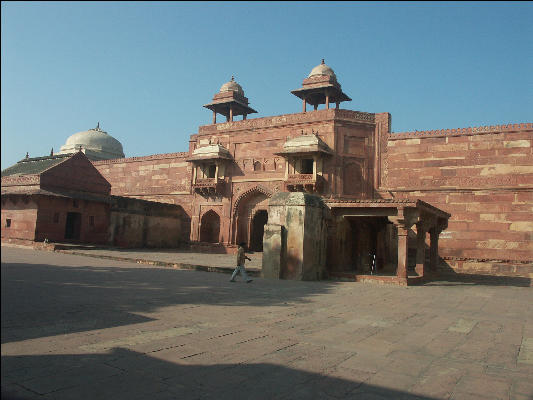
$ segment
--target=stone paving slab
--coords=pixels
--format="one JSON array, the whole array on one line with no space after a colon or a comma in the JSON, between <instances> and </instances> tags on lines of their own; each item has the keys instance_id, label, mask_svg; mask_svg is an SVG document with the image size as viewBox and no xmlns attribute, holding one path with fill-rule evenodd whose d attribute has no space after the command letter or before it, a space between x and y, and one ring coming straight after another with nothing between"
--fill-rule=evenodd
<instances>
[{"instance_id":1,"label":"stone paving slab","mask_svg":"<svg viewBox=\"0 0 533 400\"><path fill-rule=\"evenodd\" d=\"M37 399L329 399L532 399L533 395L531 354L533 331L533 290L528 287L465 283L441 281L418 287L394 287L335 281L303 282L255 279L253 283L229 283L227 275L143 265L136 262L138 253L132 252L131 262L2 246L2 303L1 350L2 398Z\"/></svg>"}]
</instances>

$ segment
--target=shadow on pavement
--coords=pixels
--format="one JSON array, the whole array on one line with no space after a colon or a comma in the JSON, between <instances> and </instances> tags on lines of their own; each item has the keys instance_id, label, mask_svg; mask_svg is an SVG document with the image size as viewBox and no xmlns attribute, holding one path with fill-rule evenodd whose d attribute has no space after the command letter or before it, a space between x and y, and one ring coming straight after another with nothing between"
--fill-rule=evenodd
<instances>
[{"instance_id":1,"label":"shadow on pavement","mask_svg":"<svg viewBox=\"0 0 533 400\"><path fill-rule=\"evenodd\" d=\"M513 268L522 269L526 276L503 276L463 273L458 272L443 258L439 256L439 269L436 276L430 279L426 284L429 286L448 286L471 285L496 286L505 286L528 287L532 286L532 279L527 277L528 265L516 264L504 268L500 271L509 273L512 272ZM429 247L426 253L429 254ZM499 263L494 264L499 266Z\"/></svg>"},{"instance_id":2,"label":"shadow on pavement","mask_svg":"<svg viewBox=\"0 0 533 400\"><path fill-rule=\"evenodd\" d=\"M519 277L493 276L470 274L444 274L438 276L424 284L426 286L466 286L471 285L500 286L531 287L531 278Z\"/></svg>"},{"instance_id":3,"label":"shadow on pavement","mask_svg":"<svg viewBox=\"0 0 533 400\"><path fill-rule=\"evenodd\" d=\"M107 354L2 357L2 399L21 400L38 399L149 399L153 400L168 399L310 399L363 399L428 400L432 398L369 384L358 379L358 371L343 369L342 377L335 377L335 371L328 375L295 369L266 362L252 363L236 363L203 365L193 358L181 357L178 350L169 361L121 348L115 348Z\"/></svg>"},{"instance_id":4,"label":"shadow on pavement","mask_svg":"<svg viewBox=\"0 0 533 400\"><path fill-rule=\"evenodd\" d=\"M310 296L328 292L335 282L300 282L256 279L253 284L229 283L229 275L221 274L156 268L100 267L85 266L73 267L63 267L41 264L2 263L1 300L2 343L55 335L134 324L152 320L136 313L150 312L160 307L188 304L194 305L249 306L259 307L281 305L292 302L307 302Z\"/></svg>"}]
</instances>

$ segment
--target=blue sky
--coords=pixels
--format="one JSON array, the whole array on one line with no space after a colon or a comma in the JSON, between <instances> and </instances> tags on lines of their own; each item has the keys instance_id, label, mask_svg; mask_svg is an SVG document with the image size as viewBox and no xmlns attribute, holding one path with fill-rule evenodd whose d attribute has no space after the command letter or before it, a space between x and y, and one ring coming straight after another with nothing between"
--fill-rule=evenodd
<instances>
[{"instance_id":1,"label":"blue sky","mask_svg":"<svg viewBox=\"0 0 533 400\"><path fill-rule=\"evenodd\" d=\"M250 118L301 112L301 101L290 93L323 58L334 69L343 89L353 100L341 108L371 112L391 112L393 132L528 122L533 122L533 2L448 3L252 2L86 2L1 2L1 164L3 169L21 159L28 151L31 157L47 155L52 147L57 151L71 134L99 125L123 144L126 157L188 150L188 136L196 132L198 126L211 123L212 113L203 107L233 73L258 113Z\"/></svg>"}]
</instances>

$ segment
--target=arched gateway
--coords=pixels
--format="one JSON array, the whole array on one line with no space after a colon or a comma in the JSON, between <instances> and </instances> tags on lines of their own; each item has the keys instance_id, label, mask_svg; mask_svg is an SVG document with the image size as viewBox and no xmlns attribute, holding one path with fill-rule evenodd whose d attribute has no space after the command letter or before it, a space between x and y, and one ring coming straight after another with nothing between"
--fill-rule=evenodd
<instances>
[{"instance_id":1,"label":"arched gateway","mask_svg":"<svg viewBox=\"0 0 533 400\"><path fill-rule=\"evenodd\" d=\"M200 234L200 241L210 243L218 243L220 234L220 217L214 210L210 210L204 214L201 219Z\"/></svg>"},{"instance_id":2,"label":"arched gateway","mask_svg":"<svg viewBox=\"0 0 533 400\"><path fill-rule=\"evenodd\" d=\"M257 251L262 251L263 241L264 226L267 222L268 218L268 201L272 194L268 189L259 186L255 186L241 194L235 202L232 225L232 241L234 244L244 242L250 250Z\"/></svg>"}]
</instances>

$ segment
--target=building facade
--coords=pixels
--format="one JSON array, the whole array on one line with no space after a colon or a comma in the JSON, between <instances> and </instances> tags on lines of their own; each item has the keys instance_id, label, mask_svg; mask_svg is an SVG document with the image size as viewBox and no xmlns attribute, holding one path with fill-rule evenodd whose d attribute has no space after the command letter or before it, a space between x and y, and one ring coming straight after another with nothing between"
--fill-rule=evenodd
<instances>
[{"instance_id":1,"label":"building facade","mask_svg":"<svg viewBox=\"0 0 533 400\"><path fill-rule=\"evenodd\" d=\"M200 243L211 242L230 246L243 241L253 250L261 250L264 226L268 219L269 200L274 193L298 191L320 195L331 213L328 230L331 258L340 258L329 268L341 270L365 269L368 261L353 261L368 257L362 248L355 257L353 248L361 247L363 232L370 230L383 243L384 236L392 237L397 229L384 210L381 222L363 220L361 214L388 204L420 200L450 216L448 226L437 237L440 249L440 264L451 270L495 274L529 275L533 258L532 224L533 188L533 161L531 143L533 127L530 123L422 132L391 133L391 115L387 113L370 113L343 109L340 104L350 99L342 89L332 69L323 63L313 69L300 88L291 92L303 100L301 112L248 120L245 115L253 113L241 87L233 80L225 84L206 107L213 111L213 123L201 126L190 139L189 152L165 154L94 162L95 167L111 182L113 194L142 198L181 205L190 218L190 241ZM415 224L407 229L411 251L410 264L414 265L416 241L421 241ZM402 208L390 206L389 215ZM217 114L223 115L223 122L217 121ZM342 243L343 249L331 250ZM367 211L361 211L363 205L368 205Z\"/></svg>"},{"instance_id":2,"label":"building facade","mask_svg":"<svg viewBox=\"0 0 533 400\"><path fill-rule=\"evenodd\" d=\"M213 112L212 124L200 126L190 138L188 152L92 161L93 165L110 184L112 195L180 206L180 237L195 246L214 251L231 251L237 243L243 242L253 251L271 250L275 240L281 240L282 271L270 272L278 277L297 277L311 279L302 268L311 255L304 256L307 237L324 246L322 266L312 268L314 278L325 275L350 276L379 272L402 277L423 275L425 269L529 277L533 272L533 158L532 151L533 123L421 132L391 133L391 114L348 110L340 106L351 99L343 90L333 70L323 63L314 68L299 88L291 92L302 100L301 112L249 119L248 115L254 113L242 88L234 79L223 85L205 107Z\"/></svg>"}]
</instances>

